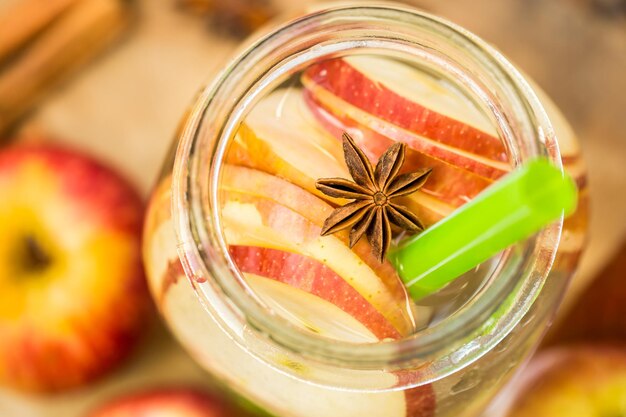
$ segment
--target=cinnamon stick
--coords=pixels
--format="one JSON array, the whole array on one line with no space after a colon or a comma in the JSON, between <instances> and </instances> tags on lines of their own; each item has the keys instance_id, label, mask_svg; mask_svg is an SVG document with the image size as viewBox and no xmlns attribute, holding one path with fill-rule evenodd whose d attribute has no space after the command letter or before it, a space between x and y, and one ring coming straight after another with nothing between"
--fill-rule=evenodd
<instances>
[{"instance_id":1,"label":"cinnamon stick","mask_svg":"<svg viewBox=\"0 0 626 417\"><path fill-rule=\"evenodd\" d=\"M126 3L122 0L80 0L75 2L62 13L14 59L0 71L0 135L4 133L47 92L60 81L99 52L121 33L130 21Z\"/></svg>"},{"instance_id":2,"label":"cinnamon stick","mask_svg":"<svg viewBox=\"0 0 626 417\"><path fill-rule=\"evenodd\" d=\"M9 3L9 6L1 10L0 17L0 63L5 60L20 47L40 33L77 0L21 0Z\"/></svg>"}]
</instances>

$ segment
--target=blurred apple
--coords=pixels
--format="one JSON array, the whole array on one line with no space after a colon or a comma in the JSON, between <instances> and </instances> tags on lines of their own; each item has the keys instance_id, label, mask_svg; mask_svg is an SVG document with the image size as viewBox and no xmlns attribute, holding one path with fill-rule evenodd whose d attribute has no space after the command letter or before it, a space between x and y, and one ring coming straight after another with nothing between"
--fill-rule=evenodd
<instances>
[{"instance_id":1,"label":"blurred apple","mask_svg":"<svg viewBox=\"0 0 626 417\"><path fill-rule=\"evenodd\" d=\"M126 355L137 338L151 306L144 279L140 255L140 233L142 224L143 204L134 189L116 174L88 157L49 145L21 145L0 150L0 281L0 383L16 388L34 391L54 391L78 386L107 372Z\"/></svg>"},{"instance_id":2,"label":"blurred apple","mask_svg":"<svg viewBox=\"0 0 626 417\"><path fill-rule=\"evenodd\" d=\"M555 348L539 353L524 370L512 387L517 393L507 417L555 417L559 416L576 417L589 417L622 416L626 415L626 350L622 349L596 346L570 347Z\"/></svg>"},{"instance_id":3,"label":"blurred apple","mask_svg":"<svg viewBox=\"0 0 626 417\"><path fill-rule=\"evenodd\" d=\"M90 417L237 417L250 416L250 413L236 407L222 398L196 389L188 388L173 388L169 389L157 389L143 393L133 394L117 399L88 415Z\"/></svg>"}]
</instances>

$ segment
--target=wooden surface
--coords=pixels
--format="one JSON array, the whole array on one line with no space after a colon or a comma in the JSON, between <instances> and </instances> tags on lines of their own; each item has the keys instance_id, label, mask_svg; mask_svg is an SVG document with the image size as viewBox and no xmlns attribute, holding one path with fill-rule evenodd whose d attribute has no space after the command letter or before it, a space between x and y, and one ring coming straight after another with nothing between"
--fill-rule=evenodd
<instances>
[{"instance_id":1,"label":"wooden surface","mask_svg":"<svg viewBox=\"0 0 626 417\"><path fill-rule=\"evenodd\" d=\"M529 74L552 96L570 120L581 139L588 165L593 198L591 237L572 296L602 267L626 232L626 109L626 25L623 16L595 12L589 2L569 0L452 0L446 1L424 0L415 3L453 20L492 42ZM26 127L29 132L45 131L56 135L59 141L87 151L112 164L134 181L144 195L148 194L180 117L197 90L216 73L236 45L232 39L211 35L204 22L175 10L173 0L140 0L138 24L125 42L65 84L32 116ZM136 388L174 382L204 383L207 378L161 328L157 328L128 365L102 382L78 392L51 398L22 396L0 390L0 417L79 416L87 410L107 398Z\"/></svg>"}]
</instances>

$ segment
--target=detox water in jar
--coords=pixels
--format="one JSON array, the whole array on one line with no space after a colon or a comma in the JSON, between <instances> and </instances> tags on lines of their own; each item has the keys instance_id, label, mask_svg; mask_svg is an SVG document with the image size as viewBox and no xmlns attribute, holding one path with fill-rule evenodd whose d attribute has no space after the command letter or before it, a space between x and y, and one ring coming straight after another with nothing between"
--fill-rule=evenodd
<instances>
[{"instance_id":1,"label":"detox water in jar","mask_svg":"<svg viewBox=\"0 0 626 417\"><path fill-rule=\"evenodd\" d=\"M478 414L536 344L556 308L579 257L585 232L587 194L584 168L576 141L566 122L546 97L528 84L509 62L485 43L460 28L416 10L386 5L329 8L294 20L265 35L237 56L210 87L205 88L189 111L151 199L145 230L144 255L153 296L172 331L198 362L242 399L252 402L268 414L280 416L466 416ZM578 185L578 209L438 286L415 290L387 254L465 207L486 191L540 156L566 172ZM465 238L465 225L449 232L436 250L444 254L447 247ZM489 221L481 215L466 224Z\"/></svg>"}]
</instances>

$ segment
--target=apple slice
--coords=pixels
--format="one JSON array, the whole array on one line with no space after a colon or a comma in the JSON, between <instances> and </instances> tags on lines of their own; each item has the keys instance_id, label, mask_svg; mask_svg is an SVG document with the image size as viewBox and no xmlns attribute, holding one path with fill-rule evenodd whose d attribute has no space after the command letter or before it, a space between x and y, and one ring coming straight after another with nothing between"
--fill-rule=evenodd
<instances>
[{"instance_id":1,"label":"apple slice","mask_svg":"<svg viewBox=\"0 0 626 417\"><path fill-rule=\"evenodd\" d=\"M306 282L305 275L285 275L285 269L279 269L277 276L267 277L257 275L253 273L244 273L247 281L251 287L272 310L297 326L329 338L355 343L374 343L385 337L391 337L398 338L398 333L372 306L350 287L338 275L329 281L348 287L346 303L342 304L344 300L326 300L317 294L324 296L324 292L308 292L314 288L304 289L297 286ZM242 270L247 270L240 263L249 264L239 256L266 256L265 251L273 251L279 260L283 257L278 252L261 248L241 247L231 247L231 253ZM372 323L371 316L361 315L368 310L378 316L377 321L387 328L382 333L374 334L376 330L363 323ZM337 305L346 306L348 301L359 303L352 306L352 315ZM325 280L330 279L326 276L315 280L317 284L325 285ZM302 255L282 253L295 258L297 262L301 262ZM339 297L344 294L334 291L325 294L335 294ZM304 265L309 266L313 260L305 260ZM258 269L256 265L252 265L252 270ZM286 278L286 282L281 280L282 277ZM265 274L269 271L259 271ZM299 281L294 283L294 278Z\"/></svg>"},{"instance_id":2,"label":"apple slice","mask_svg":"<svg viewBox=\"0 0 626 417\"><path fill-rule=\"evenodd\" d=\"M280 286L273 289L281 295L275 301L282 305L283 310L289 306L288 311L300 317L300 322L307 324L307 329L320 329L313 331L330 333L332 326L342 324L345 329L349 329L346 318L339 320L338 314L329 308L325 311L318 306L324 301L352 317L358 321L359 326L354 326L354 331L362 335L357 340L370 342L388 338L398 339L401 335L376 309L345 280L326 265L314 259L299 254L273 249L245 246L229 246L231 257L243 273L274 280L292 287L294 291L280 290ZM295 310L291 308L298 305L297 300L310 300L318 298L317 307L300 304ZM323 317L326 326L313 324L313 316ZM368 330L369 336L365 337L359 329L365 326ZM251 285L256 289L259 285L268 291L268 285L261 285L257 279L256 285ZM348 341L357 341L351 336ZM306 293L316 297L305 297ZM371 333L375 337L372 341Z\"/></svg>"},{"instance_id":3,"label":"apple slice","mask_svg":"<svg viewBox=\"0 0 626 417\"><path fill-rule=\"evenodd\" d=\"M373 335L357 321L335 306L309 294L302 292L287 285L250 274L245 274L248 281L257 293L278 312L296 324L308 329L316 331L324 336L356 343L369 343L378 341ZM406 404L405 409L405 417L428 417L434 415L436 403L435 395L431 384L403 390ZM418 377L419 372L406 371L393 373L398 379L398 384L409 383Z\"/></svg>"},{"instance_id":4,"label":"apple slice","mask_svg":"<svg viewBox=\"0 0 626 417\"><path fill-rule=\"evenodd\" d=\"M254 107L235 137L227 156L227 161L232 164L255 168L283 178L334 204L346 204L346 200L328 197L315 189L315 181L320 178L338 177L349 178L349 173L344 161L341 141L329 134L315 119L304 100L300 90L282 89L274 92L262 100ZM438 197L419 190L410 196L401 200L403 204L408 205L426 225L430 225L451 212L455 207L442 201Z\"/></svg>"},{"instance_id":5,"label":"apple slice","mask_svg":"<svg viewBox=\"0 0 626 417\"><path fill-rule=\"evenodd\" d=\"M493 181L426 154L408 148L406 152L405 161L401 172L408 172L423 168L431 168L432 172L428 180L421 189L423 193L455 208L470 200L485 188L490 185ZM345 132L350 133L357 144L372 161L377 161L384 151L394 144L393 140L361 124L347 115L337 116L327 111L323 107L312 95L310 91L306 90L303 92L305 101L315 118L334 136L338 138Z\"/></svg>"},{"instance_id":6,"label":"apple slice","mask_svg":"<svg viewBox=\"0 0 626 417\"><path fill-rule=\"evenodd\" d=\"M308 191L286 180L255 169L232 165L224 165L220 186L223 191L245 193L254 196L270 199L295 211L318 225L322 225L324 221L333 211L333 207Z\"/></svg>"},{"instance_id":7,"label":"apple slice","mask_svg":"<svg viewBox=\"0 0 626 417\"><path fill-rule=\"evenodd\" d=\"M385 119L398 121L399 125L406 126L411 130L424 135L472 152L479 153L492 159L507 162L506 152L494 126L484 114L480 112L474 103L460 92L454 90L446 80L415 68L398 60L372 55L360 55L343 58L343 61L370 80L401 98L395 106L399 108L406 103L418 112L413 114L416 120L407 112L398 114L390 108L379 110L381 114L388 114ZM387 95L381 91L379 98L383 99ZM477 140L489 145L485 147L476 142Z\"/></svg>"},{"instance_id":8,"label":"apple slice","mask_svg":"<svg viewBox=\"0 0 626 417\"><path fill-rule=\"evenodd\" d=\"M400 297L386 286L379 276L354 252L342 241L334 236L320 236L321 227L311 222L292 210L270 200L239 193L229 192L223 202L222 209L222 220L228 245L253 246L301 254L325 265L339 275L371 304L403 335L409 334L414 326L407 306L407 298Z\"/></svg>"},{"instance_id":9,"label":"apple slice","mask_svg":"<svg viewBox=\"0 0 626 417\"><path fill-rule=\"evenodd\" d=\"M228 165L224 168L222 180L220 184L223 190L240 194L242 199L251 196L273 201L297 213L318 227L322 227L326 218L331 214L334 208L324 201L299 187L275 176L259 171L242 167ZM365 264L371 268L398 300L402 300L407 298L406 290L393 266L387 261L381 264L372 253L371 247L366 240L362 239L351 249ZM333 235L347 246L350 238L347 230Z\"/></svg>"},{"instance_id":10,"label":"apple slice","mask_svg":"<svg viewBox=\"0 0 626 417\"><path fill-rule=\"evenodd\" d=\"M347 201L339 199L332 199L315 189L315 179L326 177L346 177L348 172L344 162L342 148L335 138L331 137L314 119L302 99L299 90L289 89L280 89L262 99L249 113L233 141L227 157L228 162L262 170L289 180L294 183L327 200L342 204Z\"/></svg>"},{"instance_id":11,"label":"apple slice","mask_svg":"<svg viewBox=\"0 0 626 417\"><path fill-rule=\"evenodd\" d=\"M272 415L312 417L325 416L359 417L364 416L405 417L433 417L437 399L431 384L407 390L393 389L399 383L411 377L404 374L398 375L378 370L365 372L345 370L339 372L312 364L308 361L300 362L278 350L268 361L258 360L250 351L227 335L207 313L189 282L183 279L179 285L173 286L163 309L177 336L190 351L194 352L198 361L226 383L236 388L237 392L249 399ZM303 383L290 374L300 368L301 376L310 381L328 380L329 376L346 383L345 387L357 385L355 390L344 390L313 383ZM250 344L255 342L254 332L245 332L244 336ZM378 391L366 390L373 385L386 387L391 389ZM277 372L277 367L285 372ZM271 380L271 389L267 388Z\"/></svg>"},{"instance_id":12,"label":"apple slice","mask_svg":"<svg viewBox=\"0 0 626 417\"><path fill-rule=\"evenodd\" d=\"M470 104L464 105L462 96L446 92L438 82L399 62L379 57L362 56L324 61L309 68L302 76L302 82L318 102L327 110L336 115L346 115L377 132L394 140L404 142L413 149L491 179L496 179L510 170L505 147L491 127L488 132L481 130L489 127L486 121ZM450 112L453 116L437 112L432 108Z\"/></svg>"}]
</instances>

